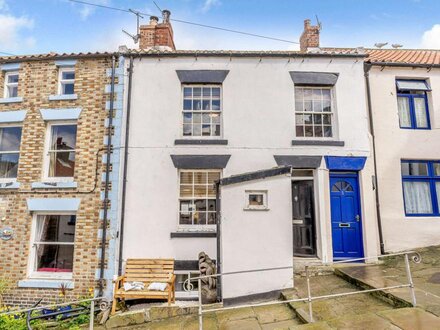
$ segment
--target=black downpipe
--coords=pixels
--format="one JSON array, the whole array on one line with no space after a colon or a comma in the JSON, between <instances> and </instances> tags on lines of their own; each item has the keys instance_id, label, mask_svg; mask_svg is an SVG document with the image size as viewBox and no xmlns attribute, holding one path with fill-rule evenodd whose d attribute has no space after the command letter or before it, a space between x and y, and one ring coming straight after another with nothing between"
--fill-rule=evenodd
<instances>
[{"instance_id":1,"label":"black downpipe","mask_svg":"<svg viewBox=\"0 0 440 330\"><path fill-rule=\"evenodd\" d=\"M128 161L129 133L129 129L131 102L132 81L133 65L133 57L130 57L130 62L128 72L127 112L126 113L125 138L124 154L123 177L122 195L121 210L121 217L119 237L119 250L118 271L118 275L122 275L122 261L123 253L124 231L125 214L126 196L126 188L127 176L128 169L127 167Z\"/></svg>"},{"instance_id":2,"label":"black downpipe","mask_svg":"<svg viewBox=\"0 0 440 330\"><path fill-rule=\"evenodd\" d=\"M219 181L215 183L216 199L216 233L217 253L216 258L217 274L221 274L221 211L220 188L220 183ZM220 275L217 279L217 297L218 301L222 301L222 288L221 286L222 282L222 278Z\"/></svg>"},{"instance_id":3,"label":"black downpipe","mask_svg":"<svg viewBox=\"0 0 440 330\"><path fill-rule=\"evenodd\" d=\"M109 122L108 120L107 136L108 136L106 152L106 167L104 195L103 216L102 230L101 251L100 269L99 288L99 294L100 298L103 294L104 288L104 276L106 244L106 240L108 217L108 202L110 174L111 155L112 149L112 131L114 111L114 96L115 74L115 69L116 61L115 56L112 56L111 86L110 97L110 107L108 116Z\"/></svg>"},{"instance_id":4,"label":"black downpipe","mask_svg":"<svg viewBox=\"0 0 440 330\"><path fill-rule=\"evenodd\" d=\"M373 152L374 169L375 181L375 195L377 216L379 237L380 243L380 250L382 255L385 254L384 242L383 237L382 223L380 209L379 189L378 182L377 170L376 151L375 137L374 128L372 107L370 86L369 75L372 65L365 62L364 67L364 73L366 85L367 98L368 114L369 114L370 130L372 136Z\"/></svg>"}]
</instances>

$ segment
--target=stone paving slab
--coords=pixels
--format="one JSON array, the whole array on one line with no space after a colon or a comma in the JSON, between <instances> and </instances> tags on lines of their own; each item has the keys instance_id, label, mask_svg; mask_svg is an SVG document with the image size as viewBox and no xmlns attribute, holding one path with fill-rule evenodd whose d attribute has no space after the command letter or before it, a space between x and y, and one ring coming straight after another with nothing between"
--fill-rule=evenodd
<instances>
[{"instance_id":1,"label":"stone paving slab","mask_svg":"<svg viewBox=\"0 0 440 330\"><path fill-rule=\"evenodd\" d=\"M253 307L254 313L255 313L260 324L272 323L291 319L295 317L294 312L285 304L280 304L276 305L272 305L256 307Z\"/></svg>"},{"instance_id":2,"label":"stone paving slab","mask_svg":"<svg viewBox=\"0 0 440 330\"><path fill-rule=\"evenodd\" d=\"M388 320L371 313L366 313L368 314L350 315L332 320L326 321L330 326L336 329L345 330L362 330L366 329L389 330L397 330L401 329L394 325Z\"/></svg>"},{"instance_id":3,"label":"stone paving slab","mask_svg":"<svg viewBox=\"0 0 440 330\"><path fill-rule=\"evenodd\" d=\"M237 320L231 321L220 324L219 329L222 330L261 330L260 324L258 323L257 319L253 318L249 318L251 319L247 319Z\"/></svg>"},{"instance_id":4,"label":"stone paving slab","mask_svg":"<svg viewBox=\"0 0 440 330\"><path fill-rule=\"evenodd\" d=\"M402 308L393 310L380 312L378 314L383 317L390 321L399 328L405 330L429 330L440 329L440 319L434 315L423 310L418 308Z\"/></svg>"}]
</instances>

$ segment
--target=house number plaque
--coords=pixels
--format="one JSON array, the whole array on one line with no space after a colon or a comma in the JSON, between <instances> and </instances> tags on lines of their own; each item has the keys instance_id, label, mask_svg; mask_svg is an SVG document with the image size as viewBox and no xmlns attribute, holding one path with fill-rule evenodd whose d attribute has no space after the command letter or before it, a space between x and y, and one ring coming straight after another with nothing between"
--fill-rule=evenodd
<instances>
[{"instance_id":1,"label":"house number plaque","mask_svg":"<svg viewBox=\"0 0 440 330\"><path fill-rule=\"evenodd\" d=\"M0 237L1 239L7 241L5 240L10 240L13 236L13 229L11 228L2 228L0 232Z\"/></svg>"}]
</instances>

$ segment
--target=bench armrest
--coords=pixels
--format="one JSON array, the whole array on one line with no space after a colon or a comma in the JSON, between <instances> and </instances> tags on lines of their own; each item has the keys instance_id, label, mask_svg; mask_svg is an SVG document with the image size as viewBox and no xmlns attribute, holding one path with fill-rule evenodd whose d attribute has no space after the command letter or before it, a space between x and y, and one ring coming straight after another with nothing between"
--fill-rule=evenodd
<instances>
[{"instance_id":1,"label":"bench armrest","mask_svg":"<svg viewBox=\"0 0 440 330\"><path fill-rule=\"evenodd\" d=\"M176 276L175 274L172 274L167 282L167 283L172 284L174 283Z\"/></svg>"},{"instance_id":2,"label":"bench armrest","mask_svg":"<svg viewBox=\"0 0 440 330\"><path fill-rule=\"evenodd\" d=\"M118 277L113 281L115 284L115 290L119 289L125 278L125 275L122 275Z\"/></svg>"}]
</instances>

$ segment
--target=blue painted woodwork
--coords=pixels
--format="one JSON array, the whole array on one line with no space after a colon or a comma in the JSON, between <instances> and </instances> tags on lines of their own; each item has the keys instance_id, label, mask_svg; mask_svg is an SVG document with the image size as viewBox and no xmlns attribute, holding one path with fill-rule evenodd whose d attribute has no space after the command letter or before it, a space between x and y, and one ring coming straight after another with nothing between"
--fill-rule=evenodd
<instances>
[{"instance_id":1,"label":"blue painted woodwork","mask_svg":"<svg viewBox=\"0 0 440 330\"><path fill-rule=\"evenodd\" d=\"M76 198L28 198L27 200L28 210L31 211L43 212L47 211L70 212L75 212L78 210L81 200L82 199Z\"/></svg>"},{"instance_id":2,"label":"blue painted woodwork","mask_svg":"<svg viewBox=\"0 0 440 330\"><path fill-rule=\"evenodd\" d=\"M363 169L366 161L366 157L350 157L330 156L325 156L326 163L327 167L330 170L341 171L359 171Z\"/></svg>"},{"instance_id":3,"label":"blue painted woodwork","mask_svg":"<svg viewBox=\"0 0 440 330\"><path fill-rule=\"evenodd\" d=\"M359 196L358 181L357 175L330 173L331 216L333 249L333 259L344 259L359 258L363 257L363 243L362 236L361 213Z\"/></svg>"},{"instance_id":4,"label":"blue painted woodwork","mask_svg":"<svg viewBox=\"0 0 440 330\"><path fill-rule=\"evenodd\" d=\"M15 71L19 70L20 66L20 63L6 63L1 65L0 68L1 71Z\"/></svg>"},{"instance_id":5,"label":"blue painted woodwork","mask_svg":"<svg viewBox=\"0 0 440 330\"><path fill-rule=\"evenodd\" d=\"M403 127L399 125L401 129L420 129L429 130L431 129L429 112L427 96L426 93L422 95L423 94L402 94L398 93L397 97L404 97L408 99L410 114L411 126L409 127ZM414 99L417 99L415 98L420 98L424 99L426 113L427 123L427 127L418 127L417 125Z\"/></svg>"},{"instance_id":6,"label":"blue painted woodwork","mask_svg":"<svg viewBox=\"0 0 440 330\"><path fill-rule=\"evenodd\" d=\"M436 182L440 182L440 175L436 175L434 167L434 164L440 164L440 161L413 160L401 160L401 164L408 163L422 163L427 164L428 171L427 175L402 175L402 186L403 196L405 215L408 217L425 217L440 216L440 207L438 201L440 197L437 195ZM404 182L427 182L429 183L431 198L432 207L433 213L407 213L403 186Z\"/></svg>"}]
</instances>

